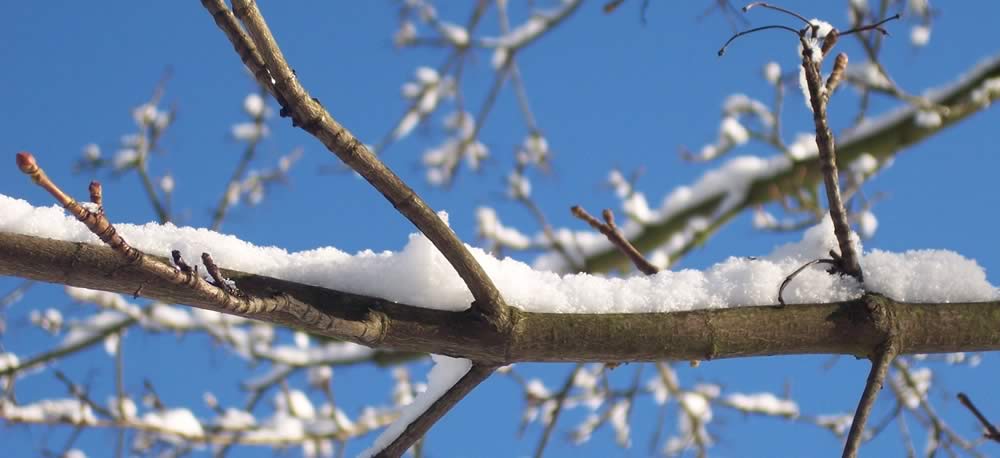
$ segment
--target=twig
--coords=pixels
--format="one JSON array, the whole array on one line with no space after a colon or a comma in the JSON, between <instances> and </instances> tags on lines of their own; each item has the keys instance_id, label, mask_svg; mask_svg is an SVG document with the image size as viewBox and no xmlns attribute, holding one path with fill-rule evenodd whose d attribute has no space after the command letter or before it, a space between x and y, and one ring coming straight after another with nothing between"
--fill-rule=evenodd
<instances>
[{"instance_id":1,"label":"twig","mask_svg":"<svg viewBox=\"0 0 1000 458\"><path fill-rule=\"evenodd\" d=\"M820 165L823 175L828 200L829 210L840 249L840 260L839 265L841 272L851 276L863 283L863 275L856 250L850 239L851 231L839 187L839 178L836 162L836 152L834 138L828 124L826 112L827 103L821 89L824 85L820 74L819 63L814 61L812 48L802 39L802 65L804 69L812 107ZM842 54L837 59L846 61L846 55Z\"/></svg>"},{"instance_id":2,"label":"twig","mask_svg":"<svg viewBox=\"0 0 1000 458\"><path fill-rule=\"evenodd\" d=\"M613 214L610 209L606 209L601 213L605 221L604 224L598 220L581 207L579 205L571 207L571 211L574 216L586 222L593 228L599 231L615 246L628 257L635 267L646 275L654 275L659 272L659 269L648 261L629 241L621 232L616 225L614 219Z\"/></svg>"},{"instance_id":3,"label":"twig","mask_svg":"<svg viewBox=\"0 0 1000 458\"><path fill-rule=\"evenodd\" d=\"M210 226L210 230L219 230L229 208L232 204L230 197L230 189L234 186L238 186L244 175L250 163L255 156L258 150L258 146L263 138L263 135L255 135L248 143L238 163L225 187L212 215L212 220ZM255 129L259 132L263 129L265 117L266 109L262 109L260 113L252 115L252 121Z\"/></svg>"},{"instance_id":4,"label":"twig","mask_svg":"<svg viewBox=\"0 0 1000 458\"><path fill-rule=\"evenodd\" d=\"M574 368L568 376L560 390L555 396L553 400L556 402L556 406L552 412L551 419L546 425L533 456L536 458L541 458L559 417L562 412L565 401L574 384L577 375L583 366L583 363L577 363Z\"/></svg>"},{"instance_id":5,"label":"twig","mask_svg":"<svg viewBox=\"0 0 1000 458\"><path fill-rule=\"evenodd\" d=\"M836 57L834 66L825 84L824 103L828 102L829 98L837 88L843 78L848 62L847 54L841 53Z\"/></svg>"},{"instance_id":6,"label":"twig","mask_svg":"<svg viewBox=\"0 0 1000 458\"><path fill-rule=\"evenodd\" d=\"M974 449L974 444L966 440L955 432L941 417L930 404L925 396L917 396L919 409L907 407L914 416L922 422L926 420L924 426L929 429L937 440L937 444L933 450L928 452L928 456L935 454L937 449L942 447L954 457L954 453L948 447L957 446L973 457L986 457ZM907 389L919 395L920 391L908 365L901 359L897 359L892 363L894 368L899 372ZM897 398L903 398L902 388L896 384L890 384ZM923 417L919 416L919 412L923 414Z\"/></svg>"},{"instance_id":7,"label":"twig","mask_svg":"<svg viewBox=\"0 0 1000 458\"><path fill-rule=\"evenodd\" d=\"M242 293L226 279L222 275L219 268L214 261L209 253L202 253L202 261L209 275L213 280L215 286L221 289L231 295L241 295Z\"/></svg>"},{"instance_id":8,"label":"twig","mask_svg":"<svg viewBox=\"0 0 1000 458\"><path fill-rule=\"evenodd\" d=\"M849 163L864 153L872 154L882 164L906 148L944 131L947 127L998 104L971 104L970 95L986 81L1000 75L1000 55L993 55L986 61L962 73L959 82L940 86L924 92L933 94L929 99L950 109L950 116L943 118L943 124L932 129L920 129L914 122L918 109L911 106L903 106L899 110L876 117L865 129L851 128L839 137L838 156L842 163ZM819 179L818 156L775 167L772 174L752 179L735 195L728 191L712 192L670 211L654 221L649 221L630 236L630 240L640 251L647 252L663 245L672 237L688 229L690 221L699 218L711 218L715 222L703 232L703 238L708 238L750 207L774 201L776 196L770 191L774 185L784 190L796 189L800 185L811 184ZM608 246L589 253L583 259L584 267L591 272L607 272L629 261L616 247ZM989 99L994 102L1000 98L992 94Z\"/></svg>"},{"instance_id":9,"label":"twig","mask_svg":"<svg viewBox=\"0 0 1000 458\"><path fill-rule=\"evenodd\" d=\"M264 298L232 294L203 280L189 271L185 272L149 256L128 244L111 223L103 211L92 211L76 202L73 198L64 193L56 184L49 179L30 153L22 152L16 155L17 166L37 184L47 191L68 211L132 266L147 271L161 279L175 285L188 287L221 308L236 314L244 315L276 310L282 303L283 296Z\"/></svg>"},{"instance_id":10,"label":"twig","mask_svg":"<svg viewBox=\"0 0 1000 458\"><path fill-rule=\"evenodd\" d=\"M222 0L202 0L203 4L232 43L243 61L253 72L258 81L272 93L282 107L281 114L292 118L294 126L299 126L317 138L332 152L369 182L427 237L436 246L458 273L470 290L474 298L471 310L497 329L505 329L509 324L509 313L498 289L454 233L424 201L352 134L337 122L302 86L284 58L255 2L244 0L234 0L233 14L245 25L249 37L239 29Z\"/></svg>"},{"instance_id":11,"label":"twig","mask_svg":"<svg viewBox=\"0 0 1000 458\"><path fill-rule=\"evenodd\" d=\"M900 430L900 434L906 448L907 458L916 458L916 451L915 451L911 435L908 428L905 415L900 414L897 421Z\"/></svg>"},{"instance_id":12,"label":"twig","mask_svg":"<svg viewBox=\"0 0 1000 458\"><path fill-rule=\"evenodd\" d=\"M815 264L820 263L834 264L837 262L832 259L822 259L817 259L809 262L803 265L786 277L779 287L778 298L779 304L784 307L786 304L783 298L783 292L787 285L800 273L807 268Z\"/></svg>"},{"instance_id":13,"label":"twig","mask_svg":"<svg viewBox=\"0 0 1000 458\"><path fill-rule=\"evenodd\" d=\"M383 449L377 453L374 457L383 458L400 456L419 439L423 437L430 428L435 423L456 404L477 386L488 378L497 367L473 364L469 371L408 426L399 436Z\"/></svg>"},{"instance_id":14,"label":"twig","mask_svg":"<svg viewBox=\"0 0 1000 458\"><path fill-rule=\"evenodd\" d=\"M872 367L869 374L850 429L842 456L846 458L855 458L861 443L865 424L885 379L890 364L897 354L897 347L894 337L890 337L876 352L872 360Z\"/></svg>"},{"instance_id":15,"label":"twig","mask_svg":"<svg viewBox=\"0 0 1000 458\"><path fill-rule=\"evenodd\" d=\"M980 421L987 432L983 435L987 438L995 441L1000 442L1000 430L989 421L970 400L966 394L960 392L957 396L963 406L970 410L975 417Z\"/></svg>"}]
</instances>

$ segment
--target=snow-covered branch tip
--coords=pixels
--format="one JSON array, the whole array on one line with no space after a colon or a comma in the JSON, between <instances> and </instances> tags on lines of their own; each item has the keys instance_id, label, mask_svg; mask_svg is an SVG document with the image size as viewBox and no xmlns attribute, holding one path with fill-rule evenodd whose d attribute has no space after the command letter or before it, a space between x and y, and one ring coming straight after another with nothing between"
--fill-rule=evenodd
<instances>
[{"instance_id":1,"label":"snow-covered branch tip","mask_svg":"<svg viewBox=\"0 0 1000 458\"><path fill-rule=\"evenodd\" d=\"M232 284L221 275L218 268L206 252L201 256L209 274L214 281L210 282L203 279L183 261L179 252L174 251L173 256L176 266L171 266L147 256L144 252L131 246L118 232L108 218L100 205L103 201L102 185L98 182L92 182L89 187L91 202L87 204L81 204L60 189L45 173L30 152L19 152L16 156L16 163L19 169L50 194L61 205L103 242L132 265L144 270L174 285L185 286L207 297L221 308L239 314L244 314L270 310L276 308L279 298L254 298L242 293ZM135 293L136 297L142 292L141 284Z\"/></svg>"}]
</instances>

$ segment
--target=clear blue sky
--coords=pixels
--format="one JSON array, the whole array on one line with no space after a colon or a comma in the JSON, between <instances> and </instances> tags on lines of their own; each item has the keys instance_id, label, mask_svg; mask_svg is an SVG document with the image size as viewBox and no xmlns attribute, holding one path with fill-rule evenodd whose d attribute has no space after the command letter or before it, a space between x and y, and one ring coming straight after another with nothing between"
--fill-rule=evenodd
<instances>
[{"instance_id":1,"label":"clear blue sky","mask_svg":"<svg viewBox=\"0 0 1000 458\"><path fill-rule=\"evenodd\" d=\"M179 113L150 166L156 176L170 171L177 181L174 210L180 224L204 226L242 149L229 135L230 125L243 121L242 100L255 87L228 43L198 2L55 2L4 2L0 15L0 150L11 162L0 170L0 192L46 206L51 200L18 173L11 157L18 150L32 150L55 180L81 197L92 175L71 172L83 146L94 141L108 154L117 149L119 136L134 131L130 108L146 101L166 68L171 72L164 100ZM651 2L645 26L639 21L638 0L630 0L614 15L601 14L601 2L588 2L557 31L524 51L518 58L537 119L554 152L554 174L532 176L535 197L554 225L582 228L566 211L574 203L597 209L618 204L602 183L610 167L647 170L638 185L654 206L669 189L692 181L711 165L684 164L676 155L679 145L695 148L715 138L722 100L733 91L770 101L771 91L759 74L769 59L790 70L795 65L794 42L787 33L765 32L736 43L721 60L715 52L733 30L719 13L696 20L711 1ZM993 284L1000 284L1000 252L996 238L998 196L991 184L1000 165L996 135L1000 117L993 108L905 152L865 190L887 195L875 208L881 227L865 247L886 249L947 248L978 260ZM391 128L406 106L398 91L419 65L437 66L445 56L437 49L396 50L391 43L397 22L395 1L260 2L266 18L302 82L344 124L365 141L373 144ZM237 207L223 230L258 244L297 250L332 245L348 251L400 249L413 229L368 184L347 174L320 174L318 169L338 163L320 144L285 120L274 120L256 167L271 167L279 156L301 146L305 156L293 169L290 184L278 187L257 208ZM451 190L432 188L423 181L419 156L439 140L440 116L389 151L385 160L436 208L449 211L453 227L465 241L475 241L474 208L494 205L504 222L534 234L536 226L522 208L504 199L504 179L526 130L507 87L481 136L494 154L481 174L464 170ZM201 394L210 389L225 405L243 402L235 381L244 364L201 336L131 335L126 339L127 388L137 396L143 377L152 379L167 403L194 405L205 415ZM853 411L868 363L843 358L826 370L827 357L783 357L706 363L696 369L681 369L682 382L717 381L735 392L782 391L787 383L806 414ZM984 37L983 18L1000 16L1000 3L939 2L930 45L917 50L908 43L910 21L894 22L883 62L900 85L913 92L946 82L1000 49ZM522 440L515 435L522 401L510 382L499 377L482 386L430 433L429 456L521 456L533 451L539 430L532 427ZM712 425L720 443L712 452L716 456L800 456L833 454L841 446L827 431L776 421L717 413L723 417ZM968 391L994 419L1000 418L1000 400L994 399L997 357L988 354L981 368L938 370L932 397L954 428L971 438L975 422L952 401L954 391ZM69 317L86 315L54 287L40 287L6 313L8 329L0 341L7 350L29 356L51 340L26 324L31 308L61 307ZM701 268L732 255L760 255L794 236L757 233L744 215L683 261L681 267ZM627 452L616 448L607 430L577 450L558 433L579 422L579 414L566 417L550 448L551 456L643 456L656 413L648 404L634 413L635 446ZM389 403L390 376L381 368L338 368L335 377L339 399L353 416L361 405ZM119 179L102 173L107 211L115 222L144 222L156 219L133 174ZM59 363L76 380L107 388L112 380L112 360L96 350ZM50 437L44 428L0 428L0 438L22 457L44 443L58 448L65 431ZM470 60L463 86L472 110L478 109L491 80L490 55L480 53ZM846 25L846 2L783 2L806 15ZM17 399L27 401L64 392L49 372L19 382ZM785 135L808 129L810 119L796 93L786 102ZM870 455L901 455L902 449L894 426L863 451ZM845 127L858 102L850 90L832 101L835 125ZM79 444L92 456L103 456L114 434L91 431ZM521 370L558 384L569 367L524 365ZM464 23L471 2L442 1L441 16ZM795 22L763 10L748 15L754 26ZM846 38L839 47L861 61L862 51ZM772 154L760 145L750 144L742 154ZM872 109L877 113L895 105L878 98ZM18 284L14 279L0 279L0 293ZM349 455L367 446L364 439L351 444ZM632 369L624 366L616 377L626 381ZM883 402L873 417L877 421L890 405ZM495 17L488 17L485 30L496 30ZM414 364L420 375L428 364Z\"/></svg>"}]
</instances>

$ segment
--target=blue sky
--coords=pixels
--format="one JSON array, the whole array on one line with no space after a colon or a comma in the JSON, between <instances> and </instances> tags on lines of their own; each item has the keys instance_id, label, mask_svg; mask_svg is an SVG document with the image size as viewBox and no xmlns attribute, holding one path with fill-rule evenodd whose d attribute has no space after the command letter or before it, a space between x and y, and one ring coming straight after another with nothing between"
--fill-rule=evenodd
<instances>
[{"instance_id":1,"label":"blue sky","mask_svg":"<svg viewBox=\"0 0 1000 458\"><path fill-rule=\"evenodd\" d=\"M173 209L179 224L204 226L243 147L229 136L230 125L246 120L240 104L254 86L229 44L197 2L120 2L98 6L81 2L59 1L45 3L7 2L0 8L0 61L8 64L0 76L0 152L33 151L54 180L83 197L92 174L72 172L83 145L97 142L108 155L117 149L119 137L134 130L130 109L147 100L160 77L169 69L164 102L179 114L150 163L153 175L172 174L177 183ZM555 154L551 175L531 174L536 200L554 225L581 229L566 209L576 203L592 209L618 206L603 182L609 168L646 169L638 187L655 203L676 186L689 183L711 166L686 164L676 155L679 145L695 148L715 138L722 101L734 91L770 101L771 90L760 75L763 64L775 59L787 70L795 65L794 40L786 33L766 32L739 40L721 60L715 52L733 30L718 12L698 20L709 1L651 2L645 26L639 21L638 0L630 0L614 15L601 14L601 2L588 2L565 24L518 57L534 113ZM1000 284L1000 253L996 239L998 197L990 185L1000 165L995 131L1000 115L990 109L900 154L894 164L866 186L866 193L886 193L875 209L881 227L865 247L891 250L947 248L979 261L993 284ZM445 57L439 49L397 50L391 43L398 20L394 1L260 3L288 59L304 84L344 125L371 144L390 130L407 105L398 91L420 65L437 66ZM337 160L305 133L276 118L255 167L271 167L279 156L301 146L304 152L287 185L276 187L257 208L237 207L223 230L255 243L296 250L332 245L348 251L400 249L413 228L364 182L348 174L319 173ZM452 226L465 241L475 242L474 208L493 205L505 223L534 234L536 225L524 209L504 199L504 179L513 162L512 152L527 133L511 91L506 87L481 134L493 155L479 174L464 168L451 189L432 188L423 179L420 155L440 140L440 115L388 151L384 159L436 208L449 211ZM201 406L202 391L211 390L225 403L242 401L235 382L244 365L200 336L134 335L126 338L127 388L138 394L146 376L171 403ZM929 46L917 49L908 42L912 18L892 23L883 63L901 86L913 92L947 82L1000 49L984 37L982 18L1000 16L1000 3L941 3ZM719 381L735 391L782 391L788 383L805 413L852 411L868 363L842 358L829 370L822 356L712 362L680 372L683 381ZM481 387L430 433L430 456L506 456L530 454L539 433L536 427L517 440L520 399L511 382L497 377ZM721 441L713 453L718 456L824 455L840 446L830 434L814 427L729 415L713 426ZM977 394L983 410L1000 416L1000 400L988 400L997 358L988 354L982 367L938 370L932 397L955 429L971 437L975 424L946 394L961 390ZM701 268L730 256L766 254L773 246L798 236L755 232L745 214L683 260L680 267ZM52 287L39 288L7 312L8 329L0 343L17 354L29 354L49 340L26 324L29 309L56 306L77 317L86 312ZM335 384L347 409L388 401L390 378L386 370L364 367L338 370ZM117 178L101 172L107 210L115 222L144 222L156 219L133 174ZM634 448L621 452L606 431L578 450L557 435L551 446L552 455L643 456L656 413L648 405L636 411ZM111 380L111 359L96 350L60 363L60 369L98 386ZM492 79L489 54L477 54L469 60L463 86L470 107L477 110ZM0 192L46 206L50 201L11 165L0 169ZM846 2L783 2L808 16L846 25ZM24 456L47 440L44 428L0 429ZM785 137L809 128L810 117L794 92L785 105ZM47 373L19 385L19 400L61 393L62 386ZM847 126L858 102L852 91L844 91L830 103L835 129ZM864 450L871 455L901 455L903 451L893 428ZM570 367L526 365L521 369L557 385ZM444 2L440 16L463 23L472 2ZM114 435L95 431L79 444L95 457ZM754 25L795 22L776 14L754 10L748 17ZM845 38L837 48L861 60L861 49ZM764 146L751 143L736 153L771 155ZM877 97L871 110L878 114L896 103ZM354 454L368 444L361 439L348 450ZM0 278L0 292L18 283ZM495 18L490 16L483 27L495 32ZM890 406L883 402L874 419Z\"/></svg>"}]
</instances>

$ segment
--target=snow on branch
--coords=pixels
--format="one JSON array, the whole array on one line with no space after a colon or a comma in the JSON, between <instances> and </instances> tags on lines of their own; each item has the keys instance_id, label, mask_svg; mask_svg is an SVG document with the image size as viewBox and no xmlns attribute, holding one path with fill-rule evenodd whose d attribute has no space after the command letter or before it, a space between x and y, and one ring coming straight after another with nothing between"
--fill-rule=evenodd
<instances>
[{"instance_id":1,"label":"snow on branch","mask_svg":"<svg viewBox=\"0 0 1000 458\"><path fill-rule=\"evenodd\" d=\"M745 209L783 198L772 191L776 188L797 187L818 182L821 178L817 164L819 151L812 142L797 142L788 148L790 154L764 158L753 156L734 157L716 168L707 171L691 185L680 186L665 196L658 208L653 208L641 223L632 221L622 226L623 232L639 251L646 253L661 249L682 250L698 237L703 237L716 230ZM849 164L862 157L875 159L880 168L901 150L939 132L946 127L990 106L1000 95L1000 56L992 56L973 67L953 83L926 91L924 97L933 104L949 108L946 114L936 123L920 122L922 108L908 104L848 129L837 137L838 162ZM629 264L626 256L599 234L588 231L573 233L570 238L584 261L582 270L590 272L608 271ZM561 253L547 253L536 261L535 266L558 271L567 271L570 267Z\"/></svg>"},{"instance_id":2,"label":"snow on branch","mask_svg":"<svg viewBox=\"0 0 1000 458\"><path fill-rule=\"evenodd\" d=\"M754 259L732 257L704 270L663 271L649 277L609 278L585 274L561 274L535 269L514 259L497 259L479 249L469 248L512 305L526 311L556 313L629 313L664 312L751 305L770 305L776 302L777 287L786 275L806 260L823 256L837 245L828 221L806 232L801 242L781 246L768 256ZM459 311L467 309L472 296L444 258L423 235L413 234L400 252L366 250L352 255L330 246L292 253L277 247L260 247L234 237L202 229L150 223L143 225L120 224L117 231L135 247L149 254L167 257L172 249L187 253L209 252L221 266L276 278L441 310ZM963 302L997 300L1000 292L986 280L985 272L973 261L945 250L927 250L896 253L875 250L862 257L868 289L901 300L916 302ZM22 200L0 195L0 231L75 242L100 243L96 236L58 207L34 207ZM803 272L786 294L789 303L832 302L857 298L863 293L853 280L830 276L819 268Z\"/></svg>"}]
</instances>

